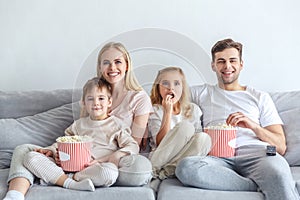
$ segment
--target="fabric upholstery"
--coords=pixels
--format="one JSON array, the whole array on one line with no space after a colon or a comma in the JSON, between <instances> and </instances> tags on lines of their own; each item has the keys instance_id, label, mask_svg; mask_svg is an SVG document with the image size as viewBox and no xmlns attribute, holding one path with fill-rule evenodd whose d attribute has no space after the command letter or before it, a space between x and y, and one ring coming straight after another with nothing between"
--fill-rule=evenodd
<instances>
[{"instance_id":1,"label":"fabric upholstery","mask_svg":"<svg viewBox=\"0 0 300 200\"><path fill-rule=\"evenodd\" d=\"M285 132L287 145L287 150L284 156L288 162L292 166L300 166L300 155L299 157L300 149L300 128L299 124L300 120L300 91L292 91L290 92L281 92L271 93L271 96L276 106L280 116L284 123L283 127Z\"/></svg>"}]
</instances>

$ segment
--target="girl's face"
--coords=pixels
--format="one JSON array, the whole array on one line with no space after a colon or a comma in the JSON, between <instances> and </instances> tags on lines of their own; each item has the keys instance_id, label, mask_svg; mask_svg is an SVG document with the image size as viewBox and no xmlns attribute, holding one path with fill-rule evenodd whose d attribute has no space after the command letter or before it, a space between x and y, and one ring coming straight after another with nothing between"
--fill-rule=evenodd
<instances>
[{"instance_id":1,"label":"girl's face","mask_svg":"<svg viewBox=\"0 0 300 200\"><path fill-rule=\"evenodd\" d=\"M91 119L94 120L102 120L107 118L108 116L108 110L112 103L111 97L110 99L108 96L108 94L106 89L99 89L98 87L94 87L87 92L83 102L83 104Z\"/></svg>"},{"instance_id":2,"label":"girl's face","mask_svg":"<svg viewBox=\"0 0 300 200\"><path fill-rule=\"evenodd\" d=\"M127 64L123 55L120 51L114 48L110 48L104 52L101 57L100 70L103 76L110 84L114 84L124 79L127 69Z\"/></svg>"},{"instance_id":3,"label":"girl's face","mask_svg":"<svg viewBox=\"0 0 300 200\"><path fill-rule=\"evenodd\" d=\"M159 91L162 98L165 99L169 96L171 97L173 103L174 103L178 102L182 95L183 86L182 83L182 77L180 73L176 71L170 71L166 73L163 73L161 76L161 80L159 83Z\"/></svg>"}]
</instances>

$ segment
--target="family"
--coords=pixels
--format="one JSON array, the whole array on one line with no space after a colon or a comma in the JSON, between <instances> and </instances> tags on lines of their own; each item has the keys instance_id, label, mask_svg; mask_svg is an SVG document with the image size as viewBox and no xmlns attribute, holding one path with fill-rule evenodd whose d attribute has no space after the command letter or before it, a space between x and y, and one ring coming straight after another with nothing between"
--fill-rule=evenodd
<instances>
[{"instance_id":1,"label":"family","mask_svg":"<svg viewBox=\"0 0 300 200\"><path fill-rule=\"evenodd\" d=\"M96 187L108 187L113 185L130 186L140 186L148 184L156 191L161 180L171 177L177 177L184 185L189 186L214 190L255 191L261 191L267 200L279 200L283 199L300 200L288 163L283 157L286 150L286 144L285 135L282 127L283 123L269 94L255 89L250 86L244 86L239 83L239 75L243 68L242 49L242 44L231 39L223 39L214 44L211 50L211 69L216 74L218 82L215 86L207 84L189 87L183 70L179 67L170 66L159 70L155 79L149 96L140 85L135 77L130 56L125 47L120 43L109 42L100 51L98 55L97 76L87 81L82 90L81 109L80 118L68 127L65 131L65 135L88 135L94 139L92 150L92 161L81 171L74 173L65 172L61 167L56 144L46 147L42 147L31 144L20 145L14 150L8 180L9 189L4 200L24 200L26 193L35 180L40 180L40 184L55 185L75 190L94 191ZM237 127L237 135L234 157L220 157L208 155L213 145L210 136L203 132L203 128L219 122L232 126ZM138 154L144 147L149 136L151 151L148 157ZM266 149L268 145L276 146L276 156L266 156Z\"/></svg>"}]
</instances>

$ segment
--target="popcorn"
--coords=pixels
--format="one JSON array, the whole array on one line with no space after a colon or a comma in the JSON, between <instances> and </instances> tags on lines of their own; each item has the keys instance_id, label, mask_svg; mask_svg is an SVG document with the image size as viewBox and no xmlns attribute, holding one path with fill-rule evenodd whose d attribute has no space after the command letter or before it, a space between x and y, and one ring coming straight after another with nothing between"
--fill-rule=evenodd
<instances>
[{"instance_id":1,"label":"popcorn","mask_svg":"<svg viewBox=\"0 0 300 200\"><path fill-rule=\"evenodd\" d=\"M92 138L88 136L83 136L75 135L73 136L62 136L57 138L56 141L56 142L65 143L71 143L84 142L88 142L92 140Z\"/></svg>"},{"instance_id":2,"label":"popcorn","mask_svg":"<svg viewBox=\"0 0 300 200\"><path fill-rule=\"evenodd\" d=\"M220 124L208 126L203 129L221 130L236 130L236 127L229 125L228 125L225 123L218 123Z\"/></svg>"}]
</instances>

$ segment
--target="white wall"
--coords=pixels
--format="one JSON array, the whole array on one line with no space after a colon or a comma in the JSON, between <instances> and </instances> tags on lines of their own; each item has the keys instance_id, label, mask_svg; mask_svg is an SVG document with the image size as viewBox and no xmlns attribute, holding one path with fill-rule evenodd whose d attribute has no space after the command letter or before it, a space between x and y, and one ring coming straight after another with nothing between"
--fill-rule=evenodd
<instances>
[{"instance_id":1,"label":"white wall","mask_svg":"<svg viewBox=\"0 0 300 200\"><path fill-rule=\"evenodd\" d=\"M192 65L196 64L205 80L213 81L206 72L209 67L210 48L218 40L229 37L244 43L244 70L241 77L241 83L249 84L266 91L275 91L298 90L300 86L300 67L297 60L300 49L300 11L300 1L296 0L251 0L247 1L233 0L154 0L150 1L140 0L117 1L113 0L25 0L0 0L0 90L48 90L62 88L71 88L82 84L80 79L88 78L94 74L93 57L102 44L108 40L125 38L125 46L132 46L133 58L142 70L146 66L151 67L151 60L143 62L141 58L148 58L151 51L155 53L153 63L162 66L171 64L176 65L184 65L192 59ZM141 52L133 38L139 30L149 30L146 28L154 28L167 34L171 33L172 40L168 40L166 35L154 38L146 34L144 39L154 42L159 46L161 41L166 58L158 57L159 47L149 49L143 48ZM193 53L206 53L206 57L202 55L201 63L197 64L198 60ZM190 49L180 53L180 48L189 49L184 45L185 41L194 47ZM86 64L90 65L91 71L85 70ZM145 79L139 76L140 81ZM193 79L192 84L198 81ZM150 33L155 29L149 29ZM85 75L79 74L84 71Z\"/></svg>"}]
</instances>

